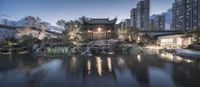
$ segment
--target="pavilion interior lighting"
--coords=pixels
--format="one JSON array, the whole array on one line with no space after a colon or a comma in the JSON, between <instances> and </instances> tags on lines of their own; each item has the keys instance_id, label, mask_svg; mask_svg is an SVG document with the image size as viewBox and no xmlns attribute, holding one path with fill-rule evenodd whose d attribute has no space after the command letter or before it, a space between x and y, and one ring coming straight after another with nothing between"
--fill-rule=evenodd
<instances>
[{"instance_id":1,"label":"pavilion interior lighting","mask_svg":"<svg viewBox=\"0 0 200 87\"><path fill-rule=\"evenodd\" d=\"M98 32L101 32L102 29L99 27L98 30Z\"/></svg>"},{"instance_id":2,"label":"pavilion interior lighting","mask_svg":"<svg viewBox=\"0 0 200 87\"><path fill-rule=\"evenodd\" d=\"M93 31L89 30L88 29L88 33L91 33Z\"/></svg>"},{"instance_id":3,"label":"pavilion interior lighting","mask_svg":"<svg viewBox=\"0 0 200 87\"><path fill-rule=\"evenodd\" d=\"M106 31L109 33L111 33L111 30Z\"/></svg>"}]
</instances>

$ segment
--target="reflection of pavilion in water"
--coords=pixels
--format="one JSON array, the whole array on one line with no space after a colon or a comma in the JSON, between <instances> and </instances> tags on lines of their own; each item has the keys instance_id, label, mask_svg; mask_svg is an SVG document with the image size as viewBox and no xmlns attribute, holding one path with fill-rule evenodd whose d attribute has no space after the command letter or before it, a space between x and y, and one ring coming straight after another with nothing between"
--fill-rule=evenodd
<instances>
[{"instance_id":1,"label":"reflection of pavilion in water","mask_svg":"<svg viewBox=\"0 0 200 87\"><path fill-rule=\"evenodd\" d=\"M130 67L132 60L131 62L128 58L118 57L117 58L111 57L98 57L94 58L87 58L84 60L83 61L84 67L83 72L83 76L84 82L90 82L92 78L93 79L95 80L98 78L94 79L94 77L98 77L100 78L96 81L109 80L107 79L112 80L110 81L114 83L118 82L117 83L129 86L138 86L140 81L142 81L144 83L149 82L147 81L146 80L148 80L148 69L147 65L142 65L147 67L144 67L140 68L139 62L141 63L143 61L139 60L136 60L137 63L134 64L135 66L139 66L137 67ZM145 79L145 82L144 80L143 80L140 79ZM137 72L139 73L134 73ZM124 84L125 83L127 84Z\"/></svg>"},{"instance_id":2,"label":"reflection of pavilion in water","mask_svg":"<svg viewBox=\"0 0 200 87\"><path fill-rule=\"evenodd\" d=\"M83 23L83 27L85 31L86 31L88 36L90 37L88 38L95 39L107 39L111 38L115 35L114 31L115 27L115 24L117 20L117 18L113 19L114 20L110 20L107 18L108 19L102 18L95 19L89 18L84 17L82 18L81 18Z\"/></svg>"},{"instance_id":3,"label":"reflection of pavilion in water","mask_svg":"<svg viewBox=\"0 0 200 87\"><path fill-rule=\"evenodd\" d=\"M92 87L106 87L101 85L107 82L113 86L111 87L116 87L116 84L120 86L117 87L126 87L133 86L138 87L139 83L145 84L145 87L156 87L152 85L158 84L161 85L163 84L157 82L163 81L165 85L165 83L172 82L174 79L189 85L189 87L193 87L188 83L193 83L198 85L198 83L193 80L190 80L191 76L193 78L198 76L197 72L200 72L198 69L198 64L191 64L194 62L180 61L173 61L180 64L175 64L168 62L162 61L155 59L156 56L143 55L131 56L118 56L112 55L114 56L92 57L91 58L85 57L82 58L78 57L71 57L63 59L49 59L41 60L42 58L35 59L31 61L25 59L15 60L9 60L9 58L0 58L0 79L8 78L0 82L0 83L12 80L14 78L19 76L23 77L19 80L26 81L30 85L38 84L47 82L51 81L56 83L57 82L65 85L68 84L79 85L75 87L83 87L82 84L86 85L85 87L91 87L87 85L93 84ZM60 78L55 81L48 78ZM172 85L167 87L173 87L173 83ZM9 66L13 64L15 66ZM182 69L180 74L180 68ZM184 78L185 80L180 79ZM162 87L164 86L159 86Z\"/></svg>"}]
</instances>

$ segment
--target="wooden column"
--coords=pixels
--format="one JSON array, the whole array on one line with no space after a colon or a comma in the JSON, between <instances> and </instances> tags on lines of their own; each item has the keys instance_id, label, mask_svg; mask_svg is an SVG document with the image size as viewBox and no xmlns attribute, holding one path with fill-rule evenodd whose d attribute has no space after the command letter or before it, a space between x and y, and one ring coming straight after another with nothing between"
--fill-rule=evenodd
<instances>
[{"instance_id":1,"label":"wooden column","mask_svg":"<svg viewBox=\"0 0 200 87\"><path fill-rule=\"evenodd\" d=\"M94 32L92 28L92 40L93 38L93 32Z\"/></svg>"},{"instance_id":2,"label":"wooden column","mask_svg":"<svg viewBox=\"0 0 200 87\"><path fill-rule=\"evenodd\" d=\"M106 33L106 39L108 39L108 38L107 35L108 37L107 33L107 29L105 29Z\"/></svg>"}]
</instances>

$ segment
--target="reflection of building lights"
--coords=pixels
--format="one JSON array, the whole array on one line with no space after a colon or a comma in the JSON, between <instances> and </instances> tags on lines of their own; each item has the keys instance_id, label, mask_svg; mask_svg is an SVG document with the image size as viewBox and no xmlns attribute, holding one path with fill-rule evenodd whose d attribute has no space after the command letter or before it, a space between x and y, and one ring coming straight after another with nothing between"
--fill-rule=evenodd
<instances>
[{"instance_id":1,"label":"reflection of building lights","mask_svg":"<svg viewBox=\"0 0 200 87\"><path fill-rule=\"evenodd\" d=\"M157 48L156 53L157 54L159 54L159 50Z\"/></svg>"},{"instance_id":2,"label":"reflection of building lights","mask_svg":"<svg viewBox=\"0 0 200 87\"><path fill-rule=\"evenodd\" d=\"M170 61L173 61L173 55L171 53L167 53L167 56Z\"/></svg>"},{"instance_id":3,"label":"reflection of building lights","mask_svg":"<svg viewBox=\"0 0 200 87\"><path fill-rule=\"evenodd\" d=\"M42 64L43 62L41 58L38 58L38 64Z\"/></svg>"},{"instance_id":4,"label":"reflection of building lights","mask_svg":"<svg viewBox=\"0 0 200 87\"><path fill-rule=\"evenodd\" d=\"M98 72L98 73L101 77L102 73L102 61L100 57L96 57L96 65Z\"/></svg>"},{"instance_id":5,"label":"reflection of building lights","mask_svg":"<svg viewBox=\"0 0 200 87\"><path fill-rule=\"evenodd\" d=\"M176 55L175 62L179 62L183 60L181 57L177 56Z\"/></svg>"},{"instance_id":6,"label":"reflection of building lights","mask_svg":"<svg viewBox=\"0 0 200 87\"><path fill-rule=\"evenodd\" d=\"M162 56L160 57L165 57L165 54L163 53L159 54Z\"/></svg>"},{"instance_id":7,"label":"reflection of building lights","mask_svg":"<svg viewBox=\"0 0 200 87\"><path fill-rule=\"evenodd\" d=\"M163 49L163 47L153 46L147 46L144 48L152 49L150 50L155 49Z\"/></svg>"},{"instance_id":8,"label":"reflection of building lights","mask_svg":"<svg viewBox=\"0 0 200 87\"><path fill-rule=\"evenodd\" d=\"M101 28L98 28L98 32L101 32Z\"/></svg>"},{"instance_id":9,"label":"reflection of building lights","mask_svg":"<svg viewBox=\"0 0 200 87\"><path fill-rule=\"evenodd\" d=\"M194 62L193 61L188 59L185 59L185 62L190 63Z\"/></svg>"},{"instance_id":10,"label":"reflection of building lights","mask_svg":"<svg viewBox=\"0 0 200 87\"><path fill-rule=\"evenodd\" d=\"M109 71L112 72L112 62L110 56L109 58L108 56L107 61L108 65L107 63Z\"/></svg>"},{"instance_id":11,"label":"reflection of building lights","mask_svg":"<svg viewBox=\"0 0 200 87\"><path fill-rule=\"evenodd\" d=\"M71 61L71 65L75 67L76 65L76 57L72 57Z\"/></svg>"},{"instance_id":12,"label":"reflection of building lights","mask_svg":"<svg viewBox=\"0 0 200 87\"><path fill-rule=\"evenodd\" d=\"M169 53L165 52L167 53L163 53L159 54L162 55L160 56L168 60L176 63L183 62L192 63L193 61L194 60L185 59L179 56L171 54L172 53Z\"/></svg>"},{"instance_id":13,"label":"reflection of building lights","mask_svg":"<svg viewBox=\"0 0 200 87\"><path fill-rule=\"evenodd\" d=\"M118 63L119 65L123 65L125 63L124 59L120 58L119 57Z\"/></svg>"},{"instance_id":14,"label":"reflection of building lights","mask_svg":"<svg viewBox=\"0 0 200 87\"><path fill-rule=\"evenodd\" d=\"M141 61L141 55L137 55L137 59L140 63Z\"/></svg>"},{"instance_id":15,"label":"reflection of building lights","mask_svg":"<svg viewBox=\"0 0 200 87\"><path fill-rule=\"evenodd\" d=\"M88 74L91 74L91 61L89 59L87 62L87 66Z\"/></svg>"},{"instance_id":16,"label":"reflection of building lights","mask_svg":"<svg viewBox=\"0 0 200 87\"><path fill-rule=\"evenodd\" d=\"M172 55L174 54L169 53L165 52L167 53L161 53L161 57L162 57L170 61L173 61L174 56Z\"/></svg>"}]
</instances>

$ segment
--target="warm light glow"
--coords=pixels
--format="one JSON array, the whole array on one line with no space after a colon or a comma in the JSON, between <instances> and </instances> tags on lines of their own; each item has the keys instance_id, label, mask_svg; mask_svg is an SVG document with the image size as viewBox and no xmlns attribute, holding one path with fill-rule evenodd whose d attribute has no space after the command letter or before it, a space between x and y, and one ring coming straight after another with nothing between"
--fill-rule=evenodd
<instances>
[{"instance_id":1,"label":"warm light glow","mask_svg":"<svg viewBox=\"0 0 200 87\"><path fill-rule=\"evenodd\" d=\"M70 61L70 68L73 70L75 70L77 65L77 61L76 57L72 57Z\"/></svg>"},{"instance_id":2,"label":"warm light glow","mask_svg":"<svg viewBox=\"0 0 200 87\"><path fill-rule=\"evenodd\" d=\"M96 65L98 72L99 75L102 76L102 61L100 57L96 57Z\"/></svg>"},{"instance_id":3,"label":"warm light glow","mask_svg":"<svg viewBox=\"0 0 200 87\"><path fill-rule=\"evenodd\" d=\"M138 37L137 40L140 41L140 37Z\"/></svg>"},{"instance_id":4,"label":"warm light glow","mask_svg":"<svg viewBox=\"0 0 200 87\"><path fill-rule=\"evenodd\" d=\"M137 59L140 63L141 61L141 55L137 55Z\"/></svg>"},{"instance_id":5,"label":"warm light glow","mask_svg":"<svg viewBox=\"0 0 200 87\"><path fill-rule=\"evenodd\" d=\"M129 34L128 38L130 42L131 40L131 36Z\"/></svg>"},{"instance_id":6,"label":"warm light glow","mask_svg":"<svg viewBox=\"0 0 200 87\"><path fill-rule=\"evenodd\" d=\"M173 40L173 38L165 38L160 40L160 45L163 46L171 46L176 45Z\"/></svg>"},{"instance_id":7,"label":"warm light glow","mask_svg":"<svg viewBox=\"0 0 200 87\"><path fill-rule=\"evenodd\" d=\"M162 57L170 61L173 61L174 57L171 53L169 53L165 52L167 53L161 53L161 57Z\"/></svg>"},{"instance_id":8,"label":"warm light glow","mask_svg":"<svg viewBox=\"0 0 200 87\"><path fill-rule=\"evenodd\" d=\"M92 33L92 31L90 30L88 30L88 33Z\"/></svg>"},{"instance_id":9,"label":"warm light glow","mask_svg":"<svg viewBox=\"0 0 200 87\"><path fill-rule=\"evenodd\" d=\"M192 63L194 61L192 60L186 59L184 60L188 63Z\"/></svg>"},{"instance_id":10,"label":"warm light glow","mask_svg":"<svg viewBox=\"0 0 200 87\"><path fill-rule=\"evenodd\" d=\"M112 62L110 56L109 58L108 56L107 61L108 65L107 63L109 71L112 72Z\"/></svg>"},{"instance_id":11,"label":"warm light glow","mask_svg":"<svg viewBox=\"0 0 200 87\"><path fill-rule=\"evenodd\" d=\"M125 65L125 62L123 58L119 58L118 61L118 63L121 67L124 63Z\"/></svg>"},{"instance_id":12,"label":"warm light glow","mask_svg":"<svg viewBox=\"0 0 200 87\"><path fill-rule=\"evenodd\" d=\"M183 43L183 39L181 38L177 38L177 45L180 45L180 47Z\"/></svg>"},{"instance_id":13,"label":"warm light glow","mask_svg":"<svg viewBox=\"0 0 200 87\"><path fill-rule=\"evenodd\" d=\"M144 48L153 49L163 49L163 47L155 46L147 46Z\"/></svg>"},{"instance_id":14,"label":"warm light glow","mask_svg":"<svg viewBox=\"0 0 200 87\"><path fill-rule=\"evenodd\" d=\"M88 74L91 74L91 61L89 59L87 62L87 66Z\"/></svg>"},{"instance_id":15,"label":"warm light glow","mask_svg":"<svg viewBox=\"0 0 200 87\"><path fill-rule=\"evenodd\" d=\"M101 32L101 28L98 28L98 32Z\"/></svg>"},{"instance_id":16,"label":"warm light glow","mask_svg":"<svg viewBox=\"0 0 200 87\"><path fill-rule=\"evenodd\" d=\"M69 32L70 38L70 39L74 39L75 35L75 32Z\"/></svg>"},{"instance_id":17,"label":"warm light glow","mask_svg":"<svg viewBox=\"0 0 200 87\"><path fill-rule=\"evenodd\" d=\"M109 33L111 33L111 30L106 31Z\"/></svg>"},{"instance_id":18,"label":"warm light glow","mask_svg":"<svg viewBox=\"0 0 200 87\"><path fill-rule=\"evenodd\" d=\"M76 45L78 43L76 42L72 42Z\"/></svg>"},{"instance_id":19,"label":"warm light glow","mask_svg":"<svg viewBox=\"0 0 200 87\"><path fill-rule=\"evenodd\" d=\"M165 52L167 53L162 53L160 54L162 58L163 57L165 59L169 60L170 61L178 63L181 62L185 62L190 63L194 61L188 59L184 59L179 56L174 55L170 53Z\"/></svg>"}]
</instances>

